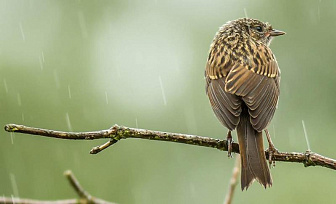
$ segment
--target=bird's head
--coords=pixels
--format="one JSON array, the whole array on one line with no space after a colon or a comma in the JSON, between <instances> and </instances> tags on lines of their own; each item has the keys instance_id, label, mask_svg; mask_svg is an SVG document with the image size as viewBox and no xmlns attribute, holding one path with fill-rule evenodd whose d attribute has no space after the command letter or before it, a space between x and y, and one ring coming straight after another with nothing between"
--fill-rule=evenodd
<instances>
[{"instance_id":1,"label":"bird's head","mask_svg":"<svg viewBox=\"0 0 336 204\"><path fill-rule=\"evenodd\" d=\"M235 20L229 22L222 27L224 33L230 32L232 34L234 33L240 35L240 36L245 38L249 38L260 43L262 43L268 46L269 46L273 37L283 35L286 33L284 32L279 30L273 29L271 25L267 22L265 23L255 19L247 18L242 18L240 19Z\"/></svg>"}]
</instances>

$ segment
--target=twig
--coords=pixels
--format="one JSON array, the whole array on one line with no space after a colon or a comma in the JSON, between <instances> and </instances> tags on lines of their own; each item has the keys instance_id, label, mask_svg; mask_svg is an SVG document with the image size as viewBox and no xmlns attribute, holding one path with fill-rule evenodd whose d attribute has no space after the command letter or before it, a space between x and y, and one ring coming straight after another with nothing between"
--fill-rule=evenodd
<instances>
[{"instance_id":1,"label":"twig","mask_svg":"<svg viewBox=\"0 0 336 204\"><path fill-rule=\"evenodd\" d=\"M95 147L89 152L93 154L97 153L103 150L122 139L133 138L145 139L163 141L174 142L219 149L223 151L227 151L227 141L213 138L177 133L173 133L133 128L116 125L114 125L111 129L91 132L66 132L43 129L13 124L9 124L5 126L5 130L9 132L16 132L35 135L65 139L88 140L107 138L111 139L110 141L101 146ZM318 154L310 151L303 152L305 153L289 152L274 152L272 156L272 161L292 162L303 163L305 167L312 166L320 166L336 170L336 160ZM239 147L238 143L232 143L232 152L239 153ZM265 151L266 158L268 159L269 153Z\"/></svg>"},{"instance_id":2,"label":"twig","mask_svg":"<svg viewBox=\"0 0 336 204\"><path fill-rule=\"evenodd\" d=\"M76 192L80 198L85 199L91 202L92 200L92 196L82 188L78 181L70 170L68 170L64 172L64 174L68 180L70 184Z\"/></svg>"},{"instance_id":3,"label":"twig","mask_svg":"<svg viewBox=\"0 0 336 204\"><path fill-rule=\"evenodd\" d=\"M109 147L119 141L120 140L111 139L110 140L102 145L95 147L91 149L90 154L96 154L105 149Z\"/></svg>"},{"instance_id":4,"label":"twig","mask_svg":"<svg viewBox=\"0 0 336 204\"><path fill-rule=\"evenodd\" d=\"M240 170L240 157L241 156L237 155L234 167L232 172L232 176L229 185L229 189L225 198L224 204L231 204L232 202L233 197L235 189L236 186L238 182L238 178Z\"/></svg>"},{"instance_id":5,"label":"twig","mask_svg":"<svg viewBox=\"0 0 336 204\"><path fill-rule=\"evenodd\" d=\"M22 125L10 124L6 124L8 125L5 125L4 129L9 132L16 132L34 135L38 135L43 136L57 138L62 139L83 140L89 140L105 138L110 138L110 135L113 134L111 129L107 130L88 132L67 132L51 130L38 128L30 127Z\"/></svg>"},{"instance_id":6,"label":"twig","mask_svg":"<svg viewBox=\"0 0 336 204\"><path fill-rule=\"evenodd\" d=\"M7 197L0 197L0 204L90 204L115 204L92 196L81 187L78 181L75 177L70 170L68 170L64 172L64 174L67 178L68 179L70 184L74 189L79 196L79 199L68 199L64 200L48 201L37 200L29 199L16 198L12 197L11 198Z\"/></svg>"},{"instance_id":7,"label":"twig","mask_svg":"<svg viewBox=\"0 0 336 204\"><path fill-rule=\"evenodd\" d=\"M29 199L14 198L4 197L0 197L0 204L80 204L80 200L76 199L61 200L55 201L45 201ZM83 202L82 204L84 204Z\"/></svg>"}]
</instances>

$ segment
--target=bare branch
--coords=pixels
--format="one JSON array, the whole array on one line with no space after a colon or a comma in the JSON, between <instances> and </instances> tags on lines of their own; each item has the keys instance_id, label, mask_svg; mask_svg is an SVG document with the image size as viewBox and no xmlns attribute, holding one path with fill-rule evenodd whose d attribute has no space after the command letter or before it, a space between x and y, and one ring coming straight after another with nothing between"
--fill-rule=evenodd
<instances>
[{"instance_id":1,"label":"bare branch","mask_svg":"<svg viewBox=\"0 0 336 204\"><path fill-rule=\"evenodd\" d=\"M119 141L120 140L111 139L110 140L102 145L95 147L91 149L90 154L96 154L109 147Z\"/></svg>"},{"instance_id":2,"label":"bare branch","mask_svg":"<svg viewBox=\"0 0 336 204\"><path fill-rule=\"evenodd\" d=\"M6 197L0 197L0 204L84 204L83 202L81 203L80 200L76 199L61 200L55 201L45 201L29 199L14 198L13 196L12 198Z\"/></svg>"},{"instance_id":3,"label":"bare branch","mask_svg":"<svg viewBox=\"0 0 336 204\"><path fill-rule=\"evenodd\" d=\"M153 140L173 142L182 143L192 145L214 148L224 151L227 151L227 141L213 138L177 133L173 133L133 128L116 125L114 125L111 129L91 132L66 132L43 129L13 124L9 124L5 126L5 130L9 132L16 132L35 135L65 139L88 140L108 138L111 140L100 146L94 148L89 152L93 154L97 153L107 148L121 139L133 138ZM336 160L318 154L310 151L303 152L305 153L289 152L275 152L272 156L272 161L292 162L303 163L305 167L312 166L320 166L336 170ZM239 147L238 143L232 143L232 152L239 153ZM265 151L266 157L268 160L269 155L267 151Z\"/></svg>"},{"instance_id":4,"label":"bare branch","mask_svg":"<svg viewBox=\"0 0 336 204\"><path fill-rule=\"evenodd\" d=\"M37 200L29 199L16 198L12 197L11 198L7 197L0 197L0 204L90 204L88 203L95 204L115 204L92 196L81 187L78 181L70 170L68 170L64 172L64 174L67 178L69 181L70 185L74 188L76 192L79 196L79 199L68 199L64 200L48 201Z\"/></svg>"},{"instance_id":5,"label":"bare branch","mask_svg":"<svg viewBox=\"0 0 336 204\"><path fill-rule=\"evenodd\" d=\"M92 196L82 188L78 181L70 170L68 170L64 172L64 174L67 178L70 184L74 189L80 198L87 199L89 201L93 200L92 199Z\"/></svg>"},{"instance_id":6,"label":"bare branch","mask_svg":"<svg viewBox=\"0 0 336 204\"><path fill-rule=\"evenodd\" d=\"M229 189L225 198L224 204L231 204L232 202L233 197L235 189L236 186L238 182L238 178L240 170L240 156L237 156L236 159L232 174L231 181L230 179Z\"/></svg>"},{"instance_id":7,"label":"bare branch","mask_svg":"<svg viewBox=\"0 0 336 204\"><path fill-rule=\"evenodd\" d=\"M38 128L30 127L22 125L11 124L7 124L6 126L5 124L5 130L8 132L16 132L28 134L35 135L50 137L62 139L81 140L89 140L105 138L109 138L112 133L111 130L107 130L88 132L67 132L51 130Z\"/></svg>"}]
</instances>

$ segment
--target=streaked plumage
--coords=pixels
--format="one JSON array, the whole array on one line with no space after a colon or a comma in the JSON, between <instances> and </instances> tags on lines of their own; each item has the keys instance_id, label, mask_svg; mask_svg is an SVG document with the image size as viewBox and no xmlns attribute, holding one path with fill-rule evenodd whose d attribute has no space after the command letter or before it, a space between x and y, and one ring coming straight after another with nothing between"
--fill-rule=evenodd
<instances>
[{"instance_id":1,"label":"streaked plumage","mask_svg":"<svg viewBox=\"0 0 336 204\"><path fill-rule=\"evenodd\" d=\"M213 111L221 123L231 131L237 128L238 137L242 162L242 172L241 187L247 189L254 179L258 180L265 187L272 185L272 179L266 161L264 153L262 135L261 131L265 129L270 122L274 114L279 99L280 71L276 60L269 46L273 37L284 34L285 32L274 30L270 24L261 22L259 20L243 18L225 23L216 34L210 47L210 51L206 66L205 74L206 82L206 92L209 98Z\"/></svg>"}]
</instances>

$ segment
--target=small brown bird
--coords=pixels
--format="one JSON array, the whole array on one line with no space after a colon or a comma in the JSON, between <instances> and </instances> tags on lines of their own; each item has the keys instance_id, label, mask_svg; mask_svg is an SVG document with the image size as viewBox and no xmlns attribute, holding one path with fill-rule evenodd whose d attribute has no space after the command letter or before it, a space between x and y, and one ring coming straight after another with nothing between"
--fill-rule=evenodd
<instances>
[{"instance_id":1,"label":"small brown bird","mask_svg":"<svg viewBox=\"0 0 336 204\"><path fill-rule=\"evenodd\" d=\"M272 179L268 165L265 156L263 144L262 131L265 130L270 145L270 149L275 150L268 134L267 127L273 117L279 99L280 71L276 60L269 46L273 37L285 34L285 32L273 29L269 23L264 23L255 19L243 18L228 22L222 26L216 34L210 47L210 51L206 65L205 75L206 81L206 92L209 98L213 111L221 123L229 129L228 137L229 156L231 153L231 146L232 140L231 131L237 128L237 132L241 158L241 186L242 190L247 189L255 179L266 188L272 186Z\"/></svg>"}]
</instances>

